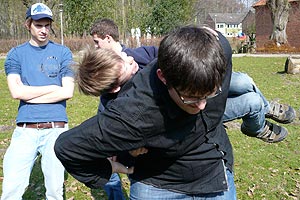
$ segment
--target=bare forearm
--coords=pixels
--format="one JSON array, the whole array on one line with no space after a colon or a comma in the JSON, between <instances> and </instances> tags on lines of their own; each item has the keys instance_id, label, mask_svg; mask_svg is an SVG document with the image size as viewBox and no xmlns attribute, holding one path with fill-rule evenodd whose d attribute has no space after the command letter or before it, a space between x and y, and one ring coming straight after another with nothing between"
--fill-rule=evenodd
<instances>
[{"instance_id":1,"label":"bare forearm","mask_svg":"<svg viewBox=\"0 0 300 200\"><path fill-rule=\"evenodd\" d=\"M10 74L9 76L8 74L7 81L8 85L11 95L14 99L17 99L27 101L50 93L53 92L59 88L59 86L55 85L36 86L32 86L24 85L21 80L20 75L16 74Z\"/></svg>"},{"instance_id":2,"label":"bare forearm","mask_svg":"<svg viewBox=\"0 0 300 200\"><path fill-rule=\"evenodd\" d=\"M73 92L65 89L66 88L61 87L60 88L50 93L34 98L26 101L26 102L31 103L53 103L72 98L73 94Z\"/></svg>"},{"instance_id":3,"label":"bare forearm","mask_svg":"<svg viewBox=\"0 0 300 200\"><path fill-rule=\"evenodd\" d=\"M67 77L63 79L62 83L62 87L59 87L55 90L51 92L29 100L25 102L32 103L53 103L72 98L74 90L74 82L73 78L69 77Z\"/></svg>"},{"instance_id":4,"label":"bare forearm","mask_svg":"<svg viewBox=\"0 0 300 200\"><path fill-rule=\"evenodd\" d=\"M41 96L49 94L55 91L60 87L55 85L43 86L29 86L23 85L16 89L15 89L13 93L11 92L12 97L16 99L25 100L23 101L28 101L35 98L41 97Z\"/></svg>"}]
</instances>

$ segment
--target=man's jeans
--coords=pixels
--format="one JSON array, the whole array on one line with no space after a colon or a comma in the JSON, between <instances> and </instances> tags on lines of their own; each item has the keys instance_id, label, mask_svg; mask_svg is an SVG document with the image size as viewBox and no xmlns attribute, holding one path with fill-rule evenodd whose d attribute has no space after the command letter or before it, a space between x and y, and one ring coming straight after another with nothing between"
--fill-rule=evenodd
<instances>
[{"instance_id":1,"label":"man's jeans","mask_svg":"<svg viewBox=\"0 0 300 200\"><path fill-rule=\"evenodd\" d=\"M265 123L265 115L269 109L269 102L265 98L261 92L257 87L253 81L253 79L244 73L237 72L233 72L232 75L228 97L225 110L223 117L223 122L226 122L241 118L243 121L242 125L243 129L252 136L255 136L263 130Z\"/></svg>"},{"instance_id":2,"label":"man's jeans","mask_svg":"<svg viewBox=\"0 0 300 200\"><path fill-rule=\"evenodd\" d=\"M113 173L110 178L109 182L106 183L104 187L104 189L107 195L109 200L125 200L125 198L122 191L122 187L120 178L118 174L117 173Z\"/></svg>"},{"instance_id":3,"label":"man's jeans","mask_svg":"<svg viewBox=\"0 0 300 200\"><path fill-rule=\"evenodd\" d=\"M130 195L130 200L169 200L173 199L184 200L236 200L236 189L234 183L234 177L232 173L228 170L227 171L228 183L229 187L229 191L220 192L207 194L195 195L188 195L171 191L164 189L157 188L150 185L145 184L131 180Z\"/></svg>"},{"instance_id":4,"label":"man's jeans","mask_svg":"<svg viewBox=\"0 0 300 200\"><path fill-rule=\"evenodd\" d=\"M44 176L46 191L46 200L62 200L63 198L64 168L56 156L54 150L54 144L58 136L63 132L67 130L67 128L36 129L28 128L16 127L12 136L10 145L5 154L3 162L3 171L4 175L2 195L1 200L21 200L24 192L29 183L30 175L34 164L37 158L39 153L42 155L41 160L41 166Z\"/></svg>"}]
</instances>

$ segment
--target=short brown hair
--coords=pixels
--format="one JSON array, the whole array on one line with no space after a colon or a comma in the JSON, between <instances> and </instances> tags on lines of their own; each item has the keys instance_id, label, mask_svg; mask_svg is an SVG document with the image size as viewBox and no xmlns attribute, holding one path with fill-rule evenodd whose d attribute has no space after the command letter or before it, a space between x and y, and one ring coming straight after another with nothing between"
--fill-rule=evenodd
<instances>
[{"instance_id":1,"label":"short brown hair","mask_svg":"<svg viewBox=\"0 0 300 200\"><path fill-rule=\"evenodd\" d=\"M100 19L96 20L92 26L90 31L90 35L98 34L97 35L98 37L102 39L104 39L106 35L110 35L117 43L119 40L119 32L118 27L113 20L108 19L104 18L105 19Z\"/></svg>"},{"instance_id":2,"label":"short brown hair","mask_svg":"<svg viewBox=\"0 0 300 200\"><path fill-rule=\"evenodd\" d=\"M96 49L98 50L90 49L86 49L83 57L78 64L78 69L76 79L79 87L79 91L87 95L98 96L102 95L103 93L108 92L118 86L120 85L118 79L121 75L121 71L122 63L124 63L123 59L115 52L111 50L107 49Z\"/></svg>"},{"instance_id":3,"label":"short brown hair","mask_svg":"<svg viewBox=\"0 0 300 200\"><path fill-rule=\"evenodd\" d=\"M226 72L226 61L223 50L219 41L218 37L206 28L193 26L183 26L185 27L180 27L170 32L160 43L158 54L158 66L161 70L167 82L168 87L172 87L184 92L187 94L195 94L202 96L215 92L216 88L220 88Z\"/></svg>"}]
</instances>

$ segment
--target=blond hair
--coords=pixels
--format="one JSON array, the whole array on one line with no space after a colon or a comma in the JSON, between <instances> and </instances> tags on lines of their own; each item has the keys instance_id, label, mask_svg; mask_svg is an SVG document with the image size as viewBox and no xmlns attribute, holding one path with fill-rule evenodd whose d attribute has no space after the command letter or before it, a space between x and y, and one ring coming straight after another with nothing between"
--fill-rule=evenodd
<instances>
[{"instance_id":1,"label":"blond hair","mask_svg":"<svg viewBox=\"0 0 300 200\"><path fill-rule=\"evenodd\" d=\"M107 49L96 49L98 50L90 49L86 49L82 59L81 60L78 65L78 69L76 79L79 87L79 91L87 95L98 96L102 95L103 93L108 92L115 88L119 86L119 82L118 80L121 74L122 65L124 62L122 58L115 52L111 50Z\"/></svg>"}]
</instances>

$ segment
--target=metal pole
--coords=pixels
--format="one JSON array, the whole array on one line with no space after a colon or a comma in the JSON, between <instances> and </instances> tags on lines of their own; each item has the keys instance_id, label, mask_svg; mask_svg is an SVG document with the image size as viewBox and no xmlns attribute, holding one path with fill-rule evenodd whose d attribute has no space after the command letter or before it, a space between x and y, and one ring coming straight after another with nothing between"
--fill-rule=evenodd
<instances>
[{"instance_id":1,"label":"metal pole","mask_svg":"<svg viewBox=\"0 0 300 200\"><path fill-rule=\"evenodd\" d=\"M60 10L59 8L60 16L60 22L61 36L61 44L63 45L64 44L63 33L63 16L62 18L63 14L63 5L62 0L61 0L59 6Z\"/></svg>"},{"instance_id":2,"label":"metal pole","mask_svg":"<svg viewBox=\"0 0 300 200\"><path fill-rule=\"evenodd\" d=\"M217 15L214 15L214 18L215 30L217 30L217 23L216 19Z\"/></svg>"}]
</instances>

